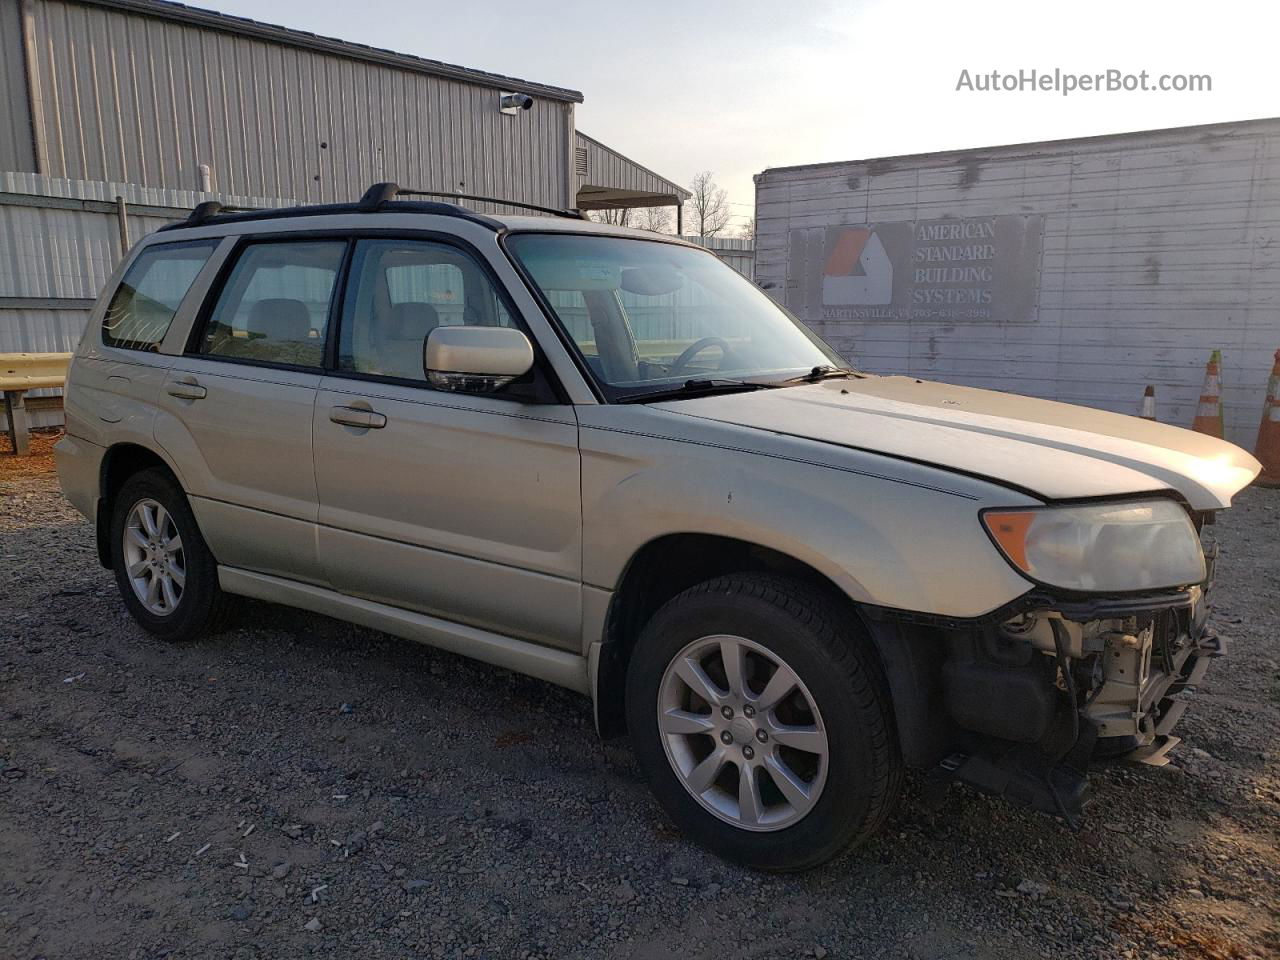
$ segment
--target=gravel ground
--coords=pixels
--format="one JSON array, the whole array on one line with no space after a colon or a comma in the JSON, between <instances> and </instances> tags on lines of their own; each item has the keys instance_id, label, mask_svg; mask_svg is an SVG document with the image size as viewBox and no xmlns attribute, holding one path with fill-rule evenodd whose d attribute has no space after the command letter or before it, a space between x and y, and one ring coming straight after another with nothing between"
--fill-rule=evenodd
<instances>
[{"instance_id":1,"label":"gravel ground","mask_svg":"<svg viewBox=\"0 0 1280 960\"><path fill-rule=\"evenodd\" d=\"M1215 529L1223 548L1214 621L1231 645L1179 730L1186 740L1165 769L1116 764L1098 769L1085 829L1075 835L1049 817L1014 809L953 786L939 807L927 803L915 778L883 837L821 870L794 878L758 875L727 865L677 836L642 784L625 742L601 744L594 735L587 699L548 685L332 620L248 603L230 633L194 645L170 646L148 637L127 617L109 574L95 564L91 528L60 498L54 477L0 470L0 957L299 957L903 957L918 958L1145 957L1240 958L1280 956L1280 491L1248 490Z\"/></svg>"}]
</instances>

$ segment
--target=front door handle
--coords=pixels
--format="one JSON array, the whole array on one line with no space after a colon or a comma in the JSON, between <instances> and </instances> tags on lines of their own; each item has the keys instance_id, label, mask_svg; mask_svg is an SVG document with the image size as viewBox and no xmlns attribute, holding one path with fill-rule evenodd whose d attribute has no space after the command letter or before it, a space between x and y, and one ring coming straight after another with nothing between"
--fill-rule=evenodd
<instances>
[{"instance_id":1,"label":"front door handle","mask_svg":"<svg viewBox=\"0 0 1280 960\"><path fill-rule=\"evenodd\" d=\"M173 381L166 386L166 392L173 397L188 400L196 400L206 398L207 390L191 377L186 379Z\"/></svg>"},{"instance_id":2,"label":"front door handle","mask_svg":"<svg viewBox=\"0 0 1280 960\"><path fill-rule=\"evenodd\" d=\"M330 408L329 419L334 423L347 426L369 429L380 429L386 426L387 418L383 415L372 410L345 406L335 406Z\"/></svg>"}]
</instances>

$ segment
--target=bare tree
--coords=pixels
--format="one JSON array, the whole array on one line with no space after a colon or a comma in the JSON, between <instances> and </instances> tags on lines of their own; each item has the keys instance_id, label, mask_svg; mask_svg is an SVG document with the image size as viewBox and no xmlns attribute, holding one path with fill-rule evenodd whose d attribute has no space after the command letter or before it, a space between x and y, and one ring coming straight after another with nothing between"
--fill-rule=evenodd
<instances>
[{"instance_id":1,"label":"bare tree","mask_svg":"<svg viewBox=\"0 0 1280 960\"><path fill-rule=\"evenodd\" d=\"M692 196L686 202L686 207L690 212L692 232L704 239L718 235L725 230L730 220L731 214L726 191L715 183L712 171L704 171L696 174L690 185Z\"/></svg>"},{"instance_id":2,"label":"bare tree","mask_svg":"<svg viewBox=\"0 0 1280 960\"><path fill-rule=\"evenodd\" d=\"M740 230L740 237L754 242L756 238L756 218L753 216L746 220Z\"/></svg>"},{"instance_id":3,"label":"bare tree","mask_svg":"<svg viewBox=\"0 0 1280 960\"><path fill-rule=\"evenodd\" d=\"M671 208L666 206L640 208L636 210L636 217L631 224L642 229L660 233L672 233L673 220Z\"/></svg>"},{"instance_id":4,"label":"bare tree","mask_svg":"<svg viewBox=\"0 0 1280 960\"><path fill-rule=\"evenodd\" d=\"M632 226L634 209L625 207L618 207L589 211L588 216L596 222L619 226Z\"/></svg>"}]
</instances>

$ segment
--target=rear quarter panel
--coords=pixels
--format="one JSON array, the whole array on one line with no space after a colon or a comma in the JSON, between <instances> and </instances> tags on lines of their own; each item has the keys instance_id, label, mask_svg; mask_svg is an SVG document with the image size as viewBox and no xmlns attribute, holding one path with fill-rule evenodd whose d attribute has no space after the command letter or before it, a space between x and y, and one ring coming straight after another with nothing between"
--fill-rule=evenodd
<instances>
[{"instance_id":1,"label":"rear quarter panel","mask_svg":"<svg viewBox=\"0 0 1280 960\"><path fill-rule=\"evenodd\" d=\"M102 323L107 306L130 265L142 251L156 243L175 242L179 239L164 234L150 236L136 245L117 267L97 299L70 367L63 399L67 435L105 451L122 443L144 447L162 458L186 486L181 466L155 441L154 430L159 392L176 358L181 353L193 321L223 259L234 242L230 237L220 244L192 283L157 351L127 350L103 344ZM57 453L60 458L74 455L69 444ZM82 472L68 464L68 474ZM79 445L74 452L83 453L89 448Z\"/></svg>"}]
</instances>

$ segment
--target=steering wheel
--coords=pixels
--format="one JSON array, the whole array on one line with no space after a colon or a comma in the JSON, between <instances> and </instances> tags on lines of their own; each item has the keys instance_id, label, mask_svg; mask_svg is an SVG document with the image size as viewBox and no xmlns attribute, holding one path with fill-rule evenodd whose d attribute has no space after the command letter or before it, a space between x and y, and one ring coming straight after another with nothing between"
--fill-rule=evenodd
<instances>
[{"instance_id":1,"label":"steering wheel","mask_svg":"<svg viewBox=\"0 0 1280 960\"><path fill-rule=\"evenodd\" d=\"M673 362L668 371L669 375L675 375L681 371L700 353L709 347L716 346L720 347L724 356L728 356L731 351L729 344L723 339L719 337L709 336L698 340L688 346Z\"/></svg>"}]
</instances>

